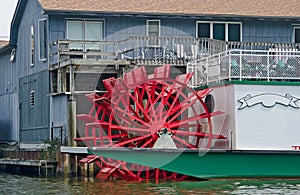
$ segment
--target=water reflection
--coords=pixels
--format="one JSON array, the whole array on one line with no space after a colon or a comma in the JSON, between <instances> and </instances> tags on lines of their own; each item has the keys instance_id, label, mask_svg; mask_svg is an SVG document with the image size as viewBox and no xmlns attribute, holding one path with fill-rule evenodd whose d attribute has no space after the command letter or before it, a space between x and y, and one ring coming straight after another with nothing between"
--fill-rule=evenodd
<instances>
[{"instance_id":1,"label":"water reflection","mask_svg":"<svg viewBox=\"0 0 300 195\"><path fill-rule=\"evenodd\" d=\"M300 179L230 179L222 180L200 181L170 182L153 183L151 182L128 182L119 180L113 181L109 181L94 179L89 179L71 178L66 179L60 178L46 178L12 175L4 173L0 174L0 194L57 194L61 195L76 194L81 194L124 195L128 194L132 195L145 194L145 195L160 194L176 195L181 194L300 194Z\"/></svg>"}]
</instances>

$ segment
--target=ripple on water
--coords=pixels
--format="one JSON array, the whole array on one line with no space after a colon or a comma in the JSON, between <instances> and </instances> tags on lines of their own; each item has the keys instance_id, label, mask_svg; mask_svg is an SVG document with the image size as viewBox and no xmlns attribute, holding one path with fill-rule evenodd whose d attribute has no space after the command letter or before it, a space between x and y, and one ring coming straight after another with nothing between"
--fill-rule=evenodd
<instances>
[{"instance_id":1,"label":"ripple on water","mask_svg":"<svg viewBox=\"0 0 300 195\"><path fill-rule=\"evenodd\" d=\"M159 194L177 195L178 194L300 194L300 179L229 179L205 181L164 182L154 183L156 182L130 182L118 180L112 181L107 181L95 179L65 178L47 178L23 176L0 173L0 194L51 194L57 194L61 195L70 194L99 194L103 195L108 194L127 195L125 194L135 195L142 194L146 195Z\"/></svg>"}]
</instances>

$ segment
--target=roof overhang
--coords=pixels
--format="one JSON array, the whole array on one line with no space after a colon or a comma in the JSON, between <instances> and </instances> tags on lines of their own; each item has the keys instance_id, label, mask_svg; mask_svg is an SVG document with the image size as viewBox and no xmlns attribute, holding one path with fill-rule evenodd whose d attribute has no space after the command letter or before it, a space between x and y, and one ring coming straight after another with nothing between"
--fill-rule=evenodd
<instances>
[{"instance_id":1,"label":"roof overhang","mask_svg":"<svg viewBox=\"0 0 300 195\"><path fill-rule=\"evenodd\" d=\"M300 21L300 17L294 17L280 16L276 17L272 16L254 16L256 15L250 16L241 15L219 14L207 14L203 15L199 14L198 15L192 14L175 14L165 13L149 12L145 13L137 12L106 12L92 11L72 10L44 10L45 14L52 15L59 15L88 16L92 17L103 16L117 16L122 17L120 16L135 17L146 17L146 18L150 17L171 18L183 18L204 19L214 19L229 20L227 19L236 20L256 20L277 21Z\"/></svg>"},{"instance_id":2,"label":"roof overhang","mask_svg":"<svg viewBox=\"0 0 300 195\"><path fill-rule=\"evenodd\" d=\"M4 53L9 53L11 48L9 44L6 45L1 47L0 48L0 55Z\"/></svg>"}]
</instances>

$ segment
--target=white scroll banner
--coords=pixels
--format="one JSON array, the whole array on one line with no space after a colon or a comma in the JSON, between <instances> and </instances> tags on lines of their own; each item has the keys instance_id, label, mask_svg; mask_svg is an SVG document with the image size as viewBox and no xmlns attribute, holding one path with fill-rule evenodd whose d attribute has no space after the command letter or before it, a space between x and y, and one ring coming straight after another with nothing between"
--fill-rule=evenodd
<instances>
[{"instance_id":1,"label":"white scroll banner","mask_svg":"<svg viewBox=\"0 0 300 195\"><path fill-rule=\"evenodd\" d=\"M300 108L296 103L299 99L289 94L283 95L271 93L262 93L264 94L259 94L252 96L249 94L242 98L237 101L241 103L241 104L239 108L237 109L239 110L243 109L247 107L251 107L257 104L261 104L265 107L269 108L273 107L277 104L283 105L286 106L290 106L294 108L299 109Z\"/></svg>"}]
</instances>

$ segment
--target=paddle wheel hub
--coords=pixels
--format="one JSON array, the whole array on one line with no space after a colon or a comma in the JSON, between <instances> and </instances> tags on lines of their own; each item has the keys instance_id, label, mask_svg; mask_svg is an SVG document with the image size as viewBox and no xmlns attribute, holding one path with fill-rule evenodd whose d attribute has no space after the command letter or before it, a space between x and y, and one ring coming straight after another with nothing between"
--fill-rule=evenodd
<instances>
[{"instance_id":1,"label":"paddle wheel hub","mask_svg":"<svg viewBox=\"0 0 300 195\"><path fill-rule=\"evenodd\" d=\"M85 121L85 129L76 140L82 141L89 147L122 147L143 148L164 147L164 142L168 142L165 148L191 148L210 149L212 144L212 139L227 139L222 135L213 133L211 117L224 113L220 111L210 112L202 99L210 92L209 88L198 92L186 86L194 74L191 73L178 75L175 79L170 78L170 65L166 65L155 68L153 74L147 76L145 67L140 67L124 74L123 78L110 78L102 81L107 90L105 94L99 94L95 93L85 95L93 104L88 114L83 114L77 115L77 119ZM181 180L187 177L179 174L151 168L138 165L100 157L91 157L91 162L95 161L100 168L100 173L106 173L108 177L120 177L124 179L132 179L136 180L149 179L174 179ZM207 128L203 129L204 123ZM88 161L83 158L82 162Z\"/></svg>"},{"instance_id":2,"label":"paddle wheel hub","mask_svg":"<svg viewBox=\"0 0 300 195\"><path fill-rule=\"evenodd\" d=\"M163 129L165 125L160 122L153 122L149 128L149 129L151 133L153 138L157 138L158 134L159 133L161 129Z\"/></svg>"}]
</instances>

